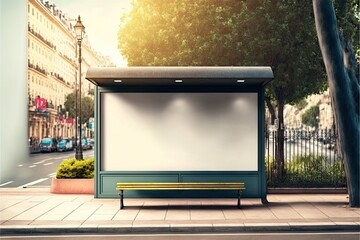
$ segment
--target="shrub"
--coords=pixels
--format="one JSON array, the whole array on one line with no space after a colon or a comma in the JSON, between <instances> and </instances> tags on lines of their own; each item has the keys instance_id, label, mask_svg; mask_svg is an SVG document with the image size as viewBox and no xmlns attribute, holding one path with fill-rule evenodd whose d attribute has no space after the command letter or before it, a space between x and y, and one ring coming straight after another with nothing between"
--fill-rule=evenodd
<instances>
[{"instance_id":1,"label":"shrub","mask_svg":"<svg viewBox=\"0 0 360 240\"><path fill-rule=\"evenodd\" d=\"M63 161L59 166L56 172L56 178L60 179L61 178L65 179L72 178L94 178L94 159L92 156L92 158L81 160L77 160L74 158L68 159Z\"/></svg>"},{"instance_id":2,"label":"shrub","mask_svg":"<svg viewBox=\"0 0 360 240\"><path fill-rule=\"evenodd\" d=\"M298 156L294 157L291 161L285 163L285 169L283 179L279 179L277 176L276 169L273 164L274 164L273 160L271 157L264 159L266 160L265 164L267 172L268 180L268 185L274 187L342 187L346 186L346 180L344 170L342 163L340 159L336 160L333 162L329 162L325 156L316 156L311 154L304 156Z\"/></svg>"}]
</instances>

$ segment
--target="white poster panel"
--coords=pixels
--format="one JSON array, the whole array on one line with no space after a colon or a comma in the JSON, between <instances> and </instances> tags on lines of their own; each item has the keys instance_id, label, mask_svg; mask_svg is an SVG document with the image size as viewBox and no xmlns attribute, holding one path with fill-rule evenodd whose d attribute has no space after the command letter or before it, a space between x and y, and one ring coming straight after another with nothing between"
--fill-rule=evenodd
<instances>
[{"instance_id":1,"label":"white poster panel","mask_svg":"<svg viewBox=\"0 0 360 240\"><path fill-rule=\"evenodd\" d=\"M258 98L257 93L119 93L110 92L101 94L101 171L258 171Z\"/></svg>"}]
</instances>

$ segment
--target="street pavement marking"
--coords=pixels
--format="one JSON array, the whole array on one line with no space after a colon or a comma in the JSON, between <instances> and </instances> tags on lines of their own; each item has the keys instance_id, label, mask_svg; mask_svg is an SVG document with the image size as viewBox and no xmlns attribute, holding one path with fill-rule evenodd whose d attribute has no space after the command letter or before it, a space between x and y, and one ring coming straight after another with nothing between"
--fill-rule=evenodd
<instances>
[{"instance_id":1,"label":"street pavement marking","mask_svg":"<svg viewBox=\"0 0 360 240\"><path fill-rule=\"evenodd\" d=\"M43 179L39 179L35 181L28 183L18 187L19 188L24 188L28 186L34 185L41 182L48 180L48 178L41 178Z\"/></svg>"},{"instance_id":2,"label":"street pavement marking","mask_svg":"<svg viewBox=\"0 0 360 240\"><path fill-rule=\"evenodd\" d=\"M11 181L4 183L0 185L0 187L13 183L15 181Z\"/></svg>"},{"instance_id":3,"label":"street pavement marking","mask_svg":"<svg viewBox=\"0 0 360 240\"><path fill-rule=\"evenodd\" d=\"M33 168L37 166L36 165L33 165L29 166L29 168Z\"/></svg>"},{"instance_id":4,"label":"street pavement marking","mask_svg":"<svg viewBox=\"0 0 360 240\"><path fill-rule=\"evenodd\" d=\"M40 161L33 164L35 164L36 165L44 163L44 161Z\"/></svg>"},{"instance_id":5,"label":"street pavement marking","mask_svg":"<svg viewBox=\"0 0 360 240\"><path fill-rule=\"evenodd\" d=\"M47 163L43 164L44 166L51 165L54 163L52 162Z\"/></svg>"},{"instance_id":6,"label":"street pavement marking","mask_svg":"<svg viewBox=\"0 0 360 240\"><path fill-rule=\"evenodd\" d=\"M21 165L18 165L18 167L23 167L23 164L19 164Z\"/></svg>"},{"instance_id":7,"label":"street pavement marking","mask_svg":"<svg viewBox=\"0 0 360 240\"><path fill-rule=\"evenodd\" d=\"M49 177L55 177L56 176L56 172L48 174Z\"/></svg>"}]
</instances>

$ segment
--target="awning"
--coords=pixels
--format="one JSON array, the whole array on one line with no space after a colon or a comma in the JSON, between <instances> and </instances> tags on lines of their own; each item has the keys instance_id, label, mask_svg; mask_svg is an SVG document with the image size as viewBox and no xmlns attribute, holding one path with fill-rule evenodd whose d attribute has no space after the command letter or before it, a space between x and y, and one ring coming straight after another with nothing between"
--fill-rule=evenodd
<instances>
[{"instance_id":1,"label":"awning","mask_svg":"<svg viewBox=\"0 0 360 240\"><path fill-rule=\"evenodd\" d=\"M125 67L121 68L107 67L93 67L89 68L86 75L86 79L98 86L105 87L138 86L176 86L176 84L180 85L193 86L217 85L222 86L263 86L274 78L272 70L270 67L219 67L169 67L165 66L159 67Z\"/></svg>"}]
</instances>

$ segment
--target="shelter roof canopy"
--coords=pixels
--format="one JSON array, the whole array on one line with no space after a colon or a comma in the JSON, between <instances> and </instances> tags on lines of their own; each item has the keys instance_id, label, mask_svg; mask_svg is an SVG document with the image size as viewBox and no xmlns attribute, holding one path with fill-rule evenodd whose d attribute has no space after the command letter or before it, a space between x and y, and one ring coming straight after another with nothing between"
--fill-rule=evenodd
<instances>
[{"instance_id":1,"label":"shelter roof canopy","mask_svg":"<svg viewBox=\"0 0 360 240\"><path fill-rule=\"evenodd\" d=\"M142 67L125 67L121 68L111 67L92 67L88 69L86 77L89 81L98 86L105 87L138 86L172 86L176 84L190 86L207 86L211 85L228 86L263 86L274 78L272 70L270 67L247 67L239 66L223 67L219 66L213 67L180 67L176 66L172 67L165 66L159 67L151 67L146 66Z\"/></svg>"}]
</instances>

